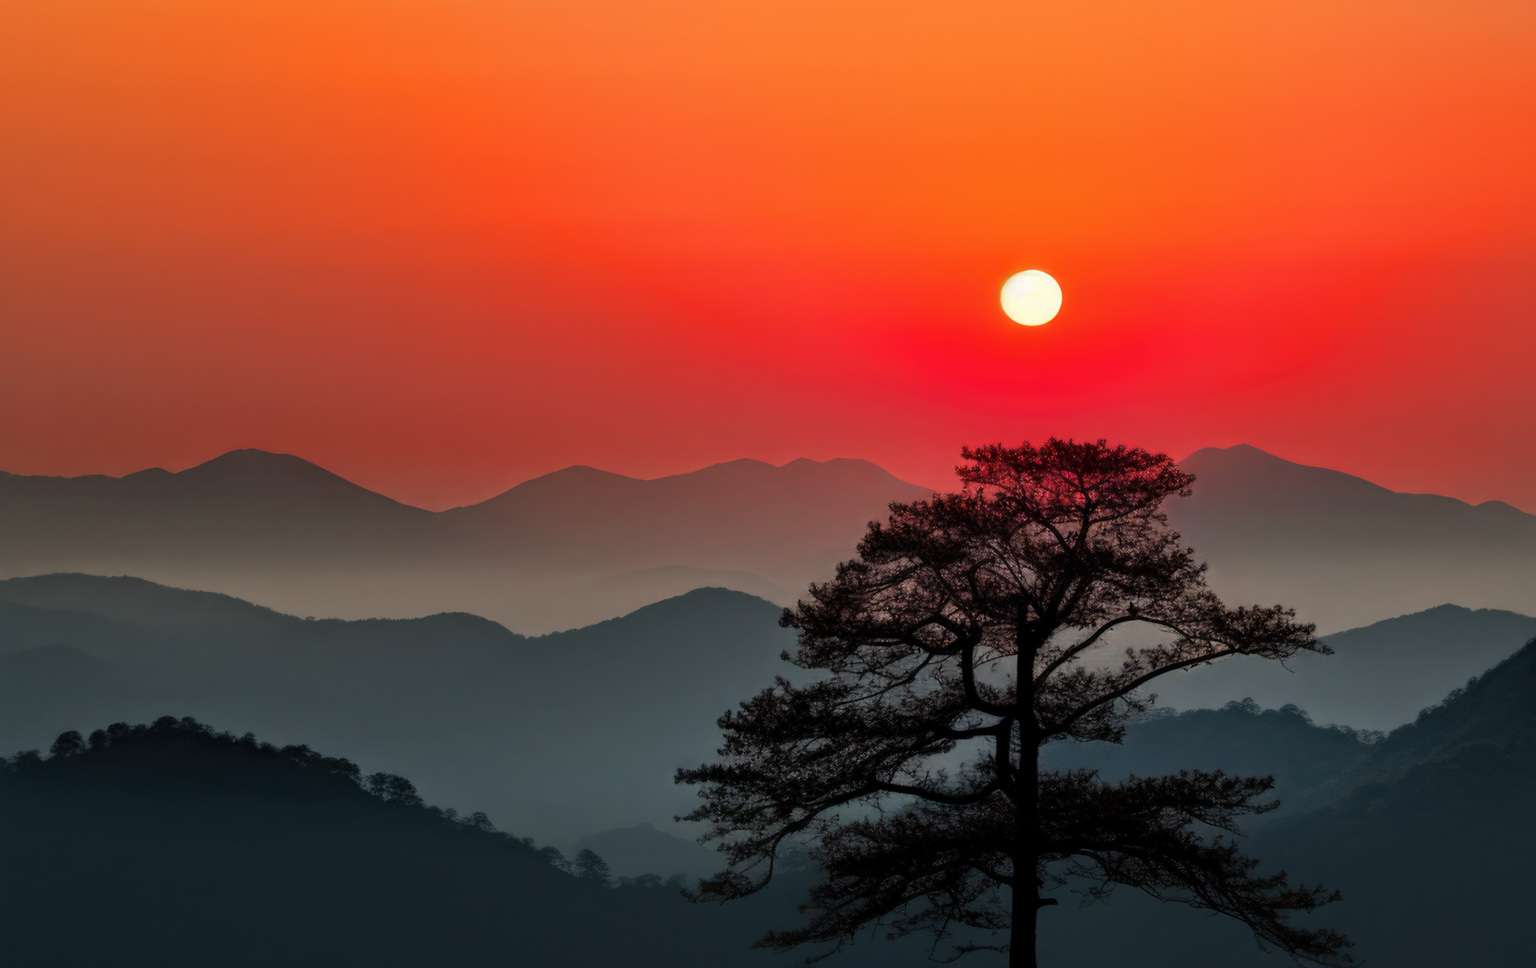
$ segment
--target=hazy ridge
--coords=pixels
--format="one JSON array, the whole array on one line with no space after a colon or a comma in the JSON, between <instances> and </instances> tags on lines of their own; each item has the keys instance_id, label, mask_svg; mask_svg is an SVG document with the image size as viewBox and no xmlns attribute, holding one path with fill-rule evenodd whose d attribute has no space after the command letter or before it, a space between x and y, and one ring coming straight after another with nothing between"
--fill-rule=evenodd
<instances>
[{"instance_id":1,"label":"hazy ridge","mask_svg":"<svg viewBox=\"0 0 1536 968\"><path fill-rule=\"evenodd\" d=\"M0 776L0 808L9 818L0 847L12 877L1 909L14 915L6 937L12 952L48 950L57 965L100 963L93 938L110 937L116 963L198 964L215 944L228 964L331 958L339 936L379 964L404 964L431 948L452 964L508 954L527 964L599 964L616 957L638 965L688 965L725 957L732 963L756 963L743 947L765 925L792 920L796 878L755 905L691 908L663 890L595 890L557 874L532 850L444 816L371 799L329 769L304 769L250 760L248 748L215 750L177 741L151 749L88 751ZM1521 859L1536 853L1536 836L1527 823L1536 759L1536 644L1532 643L1381 740L1316 724L1298 709L1264 710L1253 704L1158 716L1135 723L1123 746L1064 744L1049 747L1052 766L1089 765L1109 775L1193 767L1275 775L1282 811L1249 824L1251 849L1271 869L1284 868L1343 889L1346 899L1318 916L1352 934L1361 958L1396 965L1437 965L1468 950L1459 931L1403 931L1401 925L1474 924L1479 964L1522 965L1529 890ZM1148 965L1257 966L1290 963L1258 952L1242 928L1122 892L1110 903L1079 910L1069 903L1042 913L1042 955L1055 963L1105 967L1122 962L1121 938L1136 937ZM895 949L866 940L837 957L840 964L919 964L927 955L921 944ZM62 920L90 910L106 935L83 932L60 945ZM653 696L660 703L686 698L687 687ZM661 610L649 618L676 622L680 612ZM611 780L603 764L587 761L585 769ZM161 627L190 627L173 615ZM123 614L122 596L104 608ZM182 925L168 946L166 925ZM612 930L583 931L598 920ZM613 832L584 843L614 842Z\"/></svg>"},{"instance_id":2,"label":"hazy ridge","mask_svg":"<svg viewBox=\"0 0 1536 968\"><path fill-rule=\"evenodd\" d=\"M865 461L734 462L651 482L575 467L526 483L479 505L434 513L392 502L296 457L241 450L183 472L66 479L0 476L0 575L0 673L0 749L44 748L61 732L177 714L282 743L302 743L414 781L429 802L488 813L497 825L551 843L605 847L629 869L672 862L660 875L709 866L667 819L691 805L690 791L672 786L672 770L714 757L716 717L788 670L779 657L793 635L777 626L779 607L843 557L888 502L927 496ZM1523 965L1524 859L1536 853L1527 818L1536 757L1536 623L1536 518L1496 501L1474 506L1440 496L1399 494L1337 471L1300 466L1245 446L1196 452L1182 466L1198 474L1195 495L1170 507L1172 521L1210 565L1211 584L1231 601L1285 602L1322 627L1337 654L1277 664L1228 660L1159 682L1164 713L1135 723L1124 745L1051 746L1047 764L1142 774L1199 768L1274 775L1283 808L1250 824L1256 855L1342 889L1352 901L1326 912L1376 963L1440 965L1462 954L1460 928L1424 940L1397 927L1448 919L1476 931L1479 963ZM613 950L570 943L568 927L595 916L625 925L649 964L682 966L740 949L760 927L651 896L573 895L543 867L528 880L474 848L416 878L461 879L468 891L427 903L459 904L455 929L479 952L517 950L527 964L611 963ZM187 822L141 812L139 829L89 813L105 788L64 785L16 814L44 839L7 841L5 859L37 890L0 908L69 907L68 865L51 875L32 851L80 849L76 869L111 871L105 890L125 890L147 858L111 846L142 840L180 857ZM1149 965L1268 965L1244 930L1129 897L1097 910L1052 909L1043 919L1042 957L1085 966L1119 964L1127 934L1143 939ZM349 792L279 809L248 783L217 807L243 816L226 869L260 872L257 883L295 874L297 859L262 868L249 852L283 824L324 841L310 821L377 809ZM211 807L186 786L193 768L170 754L139 779L138 808L194 817ZM369 863L426 864L381 842L310 855L311 872L343 894ZM285 925L275 943L324 946L297 923L328 903L319 895L285 908L257 890L246 903ZM212 925L225 915L178 891L219 873L193 866L156 873L165 895ZM664 948L668 931L690 931L700 946L692 955ZM340 922L365 932L375 914L344 910ZM874 948L838 961L897 964ZM765 908L782 924L793 901L782 893ZM251 941L251 964L281 956ZM135 578L52 572L129 572ZM377 944L381 964L401 954ZM519 890L541 895L520 909Z\"/></svg>"},{"instance_id":3,"label":"hazy ridge","mask_svg":"<svg viewBox=\"0 0 1536 968\"><path fill-rule=\"evenodd\" d=\"M0 577L63 572L140 576L169 585L223 592L294 614L352 618L411 617L446 611L477 613L529 634L589 624L701 586L729 587L787 605L852 552L868 521L883 519L889 502L923 499L930 493L862 460L795 461L780 467L745 459L647 481L579 466L530 480L477 505L430 513L374 494L298 457L240 450L175 474L153 469L124 477L46 478L0 474ZM1328 633L1444 604L1522 612L1536 607L1536 517L1495 501L1473 506L1450 498L1397 493L1337 471L1299 465L1241 445L1195 452L1180 465L1198 476L1193 497L1170 502L1170 518L1209 567L1212 586L1233 602L1286 603Z\"/></svg>"},{"instance_id":4,"label":"hazy ridge","mask_svg":"<svg viewBox=\"0 0 1536 968\"><path fill-rule=\"evenodd\" d=\"M779 658L794 636L777 625L778 607L739 592L705 588L583 629L537 637L521 636L481 617L452 613L407 620L303 620L218 594L171 589L138 579L57 575L0 581L0 748L45 747L57 733L91 722L145 721L170 711L284 743L309 743L378 770L411 776L434 803L487 811L495 822L556 843L645 821L661 825L691 806L691 794L671 784L673 770L712 758L717 741L715 718L792 669ZM1338 661L1357 693L1362 718L1381 707L1368 688L1372 681L1404 682L1404 666L1416 669L1412 689L1433 697L1389 725L1399 725L1465 682L1466 640L1480 642L1481 671L1519 650L1536 620L1507 613L1440 608L1332 637L1340 654L1279 675L1333 696L1328 663ZM1229 661L1180 677L1202 686L1185 692L1210 708L1249 696L1243 676L1223 676ZM1354 716L1319 718L1368 727Z\"/></svg>"},{"instance_id":5,"label":"hazy ridge","mask_svg":"<svg viewBox=\"0 0 1536 968\"><path fill-rule=\"evenodd\" d=\"M569 468L519 485L478 505L435 513L410 507L361 488L295 456L239 450L176 474L154 469L123 477L46 478L0 474L0 577L70 572L142 577L169 585L227 593L295 614L353 618L412 617L444 611L469 611L533 634L588 624L703 586L731 587L787 602L849 555L869 520L883 517L890 501L919 499L931 493L861 460L795 461L780 467L744 459L656 480L639 480L583 467Z\"/></svg>"}]
</instances>

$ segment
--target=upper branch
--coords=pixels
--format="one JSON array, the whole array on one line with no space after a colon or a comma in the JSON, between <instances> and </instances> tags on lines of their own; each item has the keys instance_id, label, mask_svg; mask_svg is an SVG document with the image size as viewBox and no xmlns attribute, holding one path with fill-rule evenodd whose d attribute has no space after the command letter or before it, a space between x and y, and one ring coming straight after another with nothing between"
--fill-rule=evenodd
<instances>
[{"instance_id":1,"label":"upper branch","mask_svg":"<svg viewBox=\"0 0 1536 968\"><path fill-rule=\"evenodd\" d=\"M1078 669L1054 690L1040 690L1051 699L1050 735L1069 733L1080 723L1118 702L1130 701L1133 694L1159 676L1235 655L1254 655L1276 659L1287 658L1299 651L1330 652L1313 634L1313 626L1292 622L1293 612L1278 607L1225 609L1208 593L1198 596L1192 604L1201 611L1185 622L1142 616L1137 620L1175 632L1181 637L1175 642L1130 650L1118 672L1101 674Z\"/></svg>"}]
</instances>

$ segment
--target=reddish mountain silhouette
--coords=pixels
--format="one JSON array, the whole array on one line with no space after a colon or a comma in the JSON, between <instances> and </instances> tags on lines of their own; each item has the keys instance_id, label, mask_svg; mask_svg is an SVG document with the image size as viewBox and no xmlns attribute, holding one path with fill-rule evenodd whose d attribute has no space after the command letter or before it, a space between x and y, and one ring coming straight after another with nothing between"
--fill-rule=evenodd
<instances>
[{"instance_id":1,"label":"reddish mountain silhouette","mask_svg":"<svg viewBox=\"0 0 1536 968\"><path fill-rule=\"evenodd\" d=\"M403 617L447 610L475 611L523 631L540 632L601 620L697 587L722 585L786 602L848 555L870 519L883 518L890 501L923 498L929 493L861 460L795 461L782 467L745 459L649 481L576 466L526 482L479 505L435 513L393 502L297 457L244 449L175 474L156 469L122 477L49 478L0 474L0 577L63 572L134 575L179 586L233 594L290 612L348 617Z\"/></svg>"},{"instance_id":2,"label":"reddish mountain silhouette","mask_svg":"<svg viewBox=\"0 0 1536 968\"><path fill-rule=\"evenodd\" d=\"M1192 498L1172 502L1169 518L1210 567L1211 584L1232 601L1265 603L1284 602L1328 633L1451 602L1469 608L1497 608L1529 613L1536 601L1536 517L1496 500L1474 506L1445 496L1395 492L1342 472L1289 462L1247 445L1199 450L1180 464L1197 477Z\"/></svg>"},{"instance_id":3,"label":"reddish mountain silhouette","mask_svg":"<svg viewBox=\"0 0 1536 968\"><path fill-rule=\"evenodd\" d=\"M679 565L771 573L848 556L871 518L882 517L890 501L923 499L930 491L901 481L869 461L843 459L818 462L802 459L777 467L757 460L741 459L655 480L639 480L582 466L572 467L526 482L480 504L442 513L461 535L481 541L499 553L510 546L548 561L593 565L613 563L629 569Z\"/></svg>"},{"instance_id":4,"label":"reddish mountain silhouette","mask_svg":"<svg viewBox=\"0 0 1536 968\"><path fill-rule=\"evenodd\" d=\"M542 632L601 620L697 587L722 585L787 604L851 553L868 520L884 518L888 502L924 498L929 492L862 460L795 461L780 467L744 459L655 480L640 480L587 467L572 467L529 481L477 505L435 513L393 502L297 457L245 449L176 474L154 469L123 477L45 478L0 474L0 577L67 571L135 575L178 586L225 592L292 613L350 617L403 617L447 610L474 611L525 632ZM1474 506L1445 497L1397 493L1337 471L1299 465L1242 445L1196 452L1181 464L1197 475L1194 496L1171 505L1171 519L1210 567L1213 586L1235 602L1288 603L1327 633L1443 604L1528 611L1536 597L1536 517L1496 501Z\"/></svg>"},{"instance_id":5,"label":"reddish mountain silhouette","mask_svg":"<svg viewBox=\"0 0 1536 968\"><path fill-rule=\"evenodd\" d=\"M0 473L0 534L5 538L0 557L8 574L60 571L59 564L88 559L99 569L120 561L127 571L140 561L289 561L297 555L303 565L385 551L404 540L420 542L429 535L433 515L355 485L300 457L240 449L175 474L155 468L116 478L99 475L73 478L20 476Z\"/></svg>"}]
</instances>

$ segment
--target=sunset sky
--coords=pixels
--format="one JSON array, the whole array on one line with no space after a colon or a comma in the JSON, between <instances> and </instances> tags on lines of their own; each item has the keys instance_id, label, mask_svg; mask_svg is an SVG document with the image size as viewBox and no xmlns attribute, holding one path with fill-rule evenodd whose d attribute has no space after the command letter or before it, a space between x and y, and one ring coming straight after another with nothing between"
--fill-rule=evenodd
<instances>
[{"instance_id":1,"label":"sunset sky","mask_svg":"<svg viewBox=\"0 0 1536 968\"><path fill-rule=\"evenodd\" d=\"M1392 486L1536 508L1536 11L1530 0L1083 0L1051 4L998 0L0 0L0 471L68 475L186 467L240 446L296 453L394 498L435 508L474 501L573 462L649 478L735 458L866 457L919 484L946 485L961 443L1098 435L1174 453L1242 442ZM1061 316L1037 329L1012 324L996 305L1001 281L1030 266L1052 272L1066 292Z\"/></svg>"}]
</instances>

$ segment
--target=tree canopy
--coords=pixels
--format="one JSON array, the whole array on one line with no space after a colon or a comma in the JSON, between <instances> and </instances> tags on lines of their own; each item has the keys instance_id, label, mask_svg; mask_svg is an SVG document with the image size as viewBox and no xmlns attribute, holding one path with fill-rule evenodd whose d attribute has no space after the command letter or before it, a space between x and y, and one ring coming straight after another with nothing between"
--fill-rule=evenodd
<instances>
[{"instance_id":1,"label":"tree canopy","mask_svg":"<svg viewBox=\"0 0 1536 968\"><path fill-rule=\"evenodd\" d=\"M575 876L582 880L604 887L610 886L611 880L610 873L610 866L595 852L589 849L582 849L574 858L572 865Z\"/></svg>"},{"instance_id":2,"label":"tree canopy","mask_svg":"<svg viewBox=\"0 0 1536 968\"><path fill-rule=\"evenodd\" d=\"M1170 496L1188 494L1193 479L1166 456L1128 447L1052 438L1039 446L965 448L961 492L892 507L888 522L871 524L856 556L784 614L781 624L799 629L799 649L787 659L814 674L801 684L783 678L718 721L725 735L718 762L678 772L678 782L697 784L703 803L686 818L706 823L731 867L701 885L698 898L731 899L765 886L787 847L808 844L825 875L811 895L806 925L765 936L759 946L785 948L808 942L844 943L862 926L879 921L897 935L927 928L953 940L956 954L982 947L1007 948L1012 966L1034 965L1035 914L1076 876L1095 897L1121 884L1236 917L1263 943L1319 964L1346 960L1347 939L1332 930L1298 927L1290 917L1338 898L1326 888L1292 886L1284 873L1261 874L1231 839L1240 817L1269 810L1272 779L1196 771L1107 783L1088 770L1040 771L1039 748L1053 741L1121 740L1127 722L1155 701L1145 688L1159 676L1240 653L1276 659L1327 648L1284 606L1227 607L1205 586L1204 567L1168 525L1160 505Z\"/></svg>"}]
</instances>

